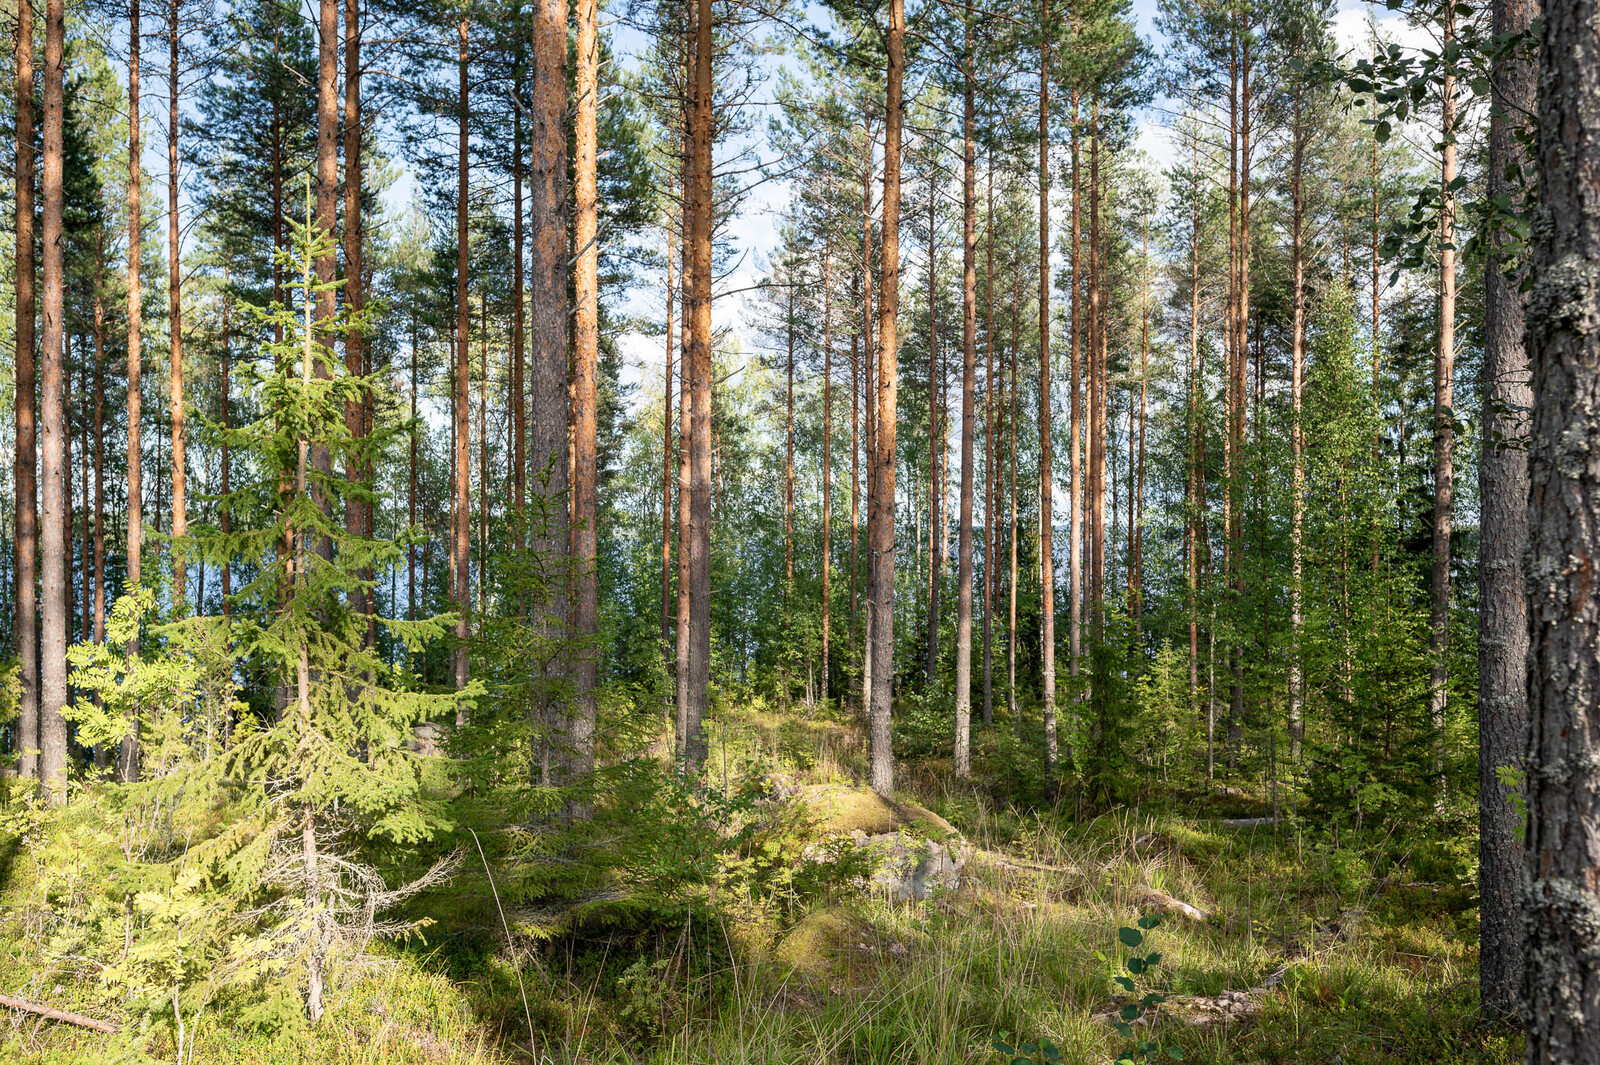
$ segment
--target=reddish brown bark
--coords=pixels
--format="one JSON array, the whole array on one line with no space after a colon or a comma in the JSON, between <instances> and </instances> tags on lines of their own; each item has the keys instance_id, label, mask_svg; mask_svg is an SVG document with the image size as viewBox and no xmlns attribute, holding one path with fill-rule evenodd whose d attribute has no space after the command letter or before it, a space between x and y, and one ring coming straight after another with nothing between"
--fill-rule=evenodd
<instances>
[{"instance_id":1,"label":"reddish brown bark","mask_svg":"<svg viewBox=\"0 0 1600 1065\"><path fill-rule=\"evenodd\" d=\"M597 215L598 21L597 0L576 0L576 36L575 197L574 244L577 250L575 286L576 310L574 366L574 435L573 523L575 532L576 605L576 636L582 642L577 651L576 704L568 729L568 771L575 776L590 771L594 763L595 691L598 683L597 476L598 364L598 219Z\"/></svg>"},{"instance_id":2,"label":"reddish brown bark","mask_svg":"<svg viewBox=\"0 0 1600 1065\"><path fill-rule=\"evenodd\" d=\"M38 777L39 707L39 607L37 587L38 516L37 453L38 442L37 369L35 350L36 292L35 288L34 107L33 6L31 0L19 0L16 45L16 80L15 229L16 240L15 401L16 462L15 467L15 522L16 632L21 698L14 748L19 752L18 774L26 778ZM137 54L134 50L131 69L136 79ZM132 350L137 350L136 318ZM137 288L137 272L129 282ZM138 0L132 0L135 20ZM130 440L138 439L135 428Z\"/></svg>"},{"instance_id":3,"label":"reddish brown bark","mask_svg":"<svg viewBox=\"0 0 1600 1065\"><path fill-rule=\"evenodd\" d=\"M130 0L128 73L129 77L127 206L128 226L127 296L127 480L126 583L129 590L137 589L141 582L142 530L142 286L140 273L142 250L142 182L140 105L140 0ZM138 774L137 716L133 730L121 741L117 761L117 778L125 784L134 781ZM138 655L137 636L129 644L128 655ZM23 271L18 272L18 300L21 307Z\"/></svg>"},{"instance_id":4,"label":"reddish brown bark","mask_svg":"<svg viewBox=\"0 0 1600 1065\"><path fill-rule=\"evenodd\" d=\"M167 242L169 353L170 357L169 390L172 483L171 520L174 609L181 611L185 608L186 590L185 548L180 542L187 532L186 495L186 443L184 397L182 278L179 205L180 159L178 137L182 119L180 113L180 0L169 0L167 29L169 66L168 71L167 160Z\"/></svg>"},{"instance_id":5,"label":"reddish brown bark","mask_svg":"<svg viewBox=\"0 0 1600 1065\"><path fill-rule=\"evenodd\" d=\"M894 674L894 580L895 558L894 502L895 496L898 351L899 221L901 198L901 146L905 19L904 0L890 0L887 43L886 104L881 276L878 324L878 374L876 398L876 446L872 457L875 474L871 488L870 612L872 681L869 728L871 785L880 795L889 796L893 787L894 766L891 733L891 703Z\"/></svg>"}]
</instances>

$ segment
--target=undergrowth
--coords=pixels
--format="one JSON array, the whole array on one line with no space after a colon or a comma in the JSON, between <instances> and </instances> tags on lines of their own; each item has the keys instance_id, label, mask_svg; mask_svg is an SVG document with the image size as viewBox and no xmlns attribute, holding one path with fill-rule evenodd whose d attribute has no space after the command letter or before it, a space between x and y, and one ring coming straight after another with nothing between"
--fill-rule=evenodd
<instances>
[{"instance_id":1,"label":"undergrowth","mask_svg":"<svg viewBox=\"0 0 1600 1065\"><path fill-rule=\"evenodd\" d=\"M661 766L630 769L605 840L586 844L606 856L588 880L551 877L559 853L502 839L460 866L450 883L408 904L415 931L350 961L331 990L327 1015L311 1027L289 980L219 991L187 1024L191 1061L207 1063L604 1063L608 1065L997 1064L996 1043L1055 1047L1063 1062L1108 1063L1146 1044L1177 1048L1185 1062L1494 1063L1521 1060L1521 1035L1481 1024L1476 1013L1476 916L1466 847L1409 843L1390 828L1326 839L1305 822L1228 829L1217 818L1262 810L1264 794L1172 795L1096 813L1075 803L1017 802L1003 742L990 733L978 764L997 767L990 778L957 788L937 761L903 766L904 796L950 821L971 849L960 888L907 904L860 883L866 870L854 847L826 840L821 815L782 797L807 788L852 789L864 776L864 745L852 720L779 714L756 706L714 720L705 796L675 791ZM179 1035L172 1015L104 979L120 952L135 948L137 867L93 807L108 800L90 787L61 815L9 803L0 842L0 991L119 1022L112 1037L18 1013L0 1014L0 1059L13 1063L176 1061ZM1119 1032L1130 948L1117 932L1149 917L1159 896L1198 906L1206 920L1169 914L1159 922L1160 963L1141 975L1138 994L1161 996L1129 1036ZM1251 989L1249 1010L1227 1021L1193 1008L1193 1002Z\"/></svg>"}]
</instances>

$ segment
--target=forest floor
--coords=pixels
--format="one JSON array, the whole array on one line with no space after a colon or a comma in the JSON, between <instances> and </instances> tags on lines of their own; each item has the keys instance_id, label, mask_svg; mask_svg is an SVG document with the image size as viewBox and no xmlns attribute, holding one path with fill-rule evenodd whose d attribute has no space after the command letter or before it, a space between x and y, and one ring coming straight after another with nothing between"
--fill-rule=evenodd
<instances>
[{"instance_id":1,"label":"forest floor","mask_svg":"<svg viewBox=\"0 0 1600 1065\"><path fill-rule=\"evenodd\" d=\"M1168 997L1136 1034L1197 1063L1520 1062L1522 1037L1476 1018L1476 907L1459 845L1404 843L1393 825L1336 846L1307 824L1273 823L1261 794L1237 787L1173 795L1091 816L1067 807L1026 808L999 800L1002 780L952 786L947 759L904 760L894 830L936 841L963 864L959 885L917 901L894 901L886 889L844 880L805 891L772 869L799 868L852 828L876 833L859 731L849 722L759 710L727 711L713 724L711 777L761 761L798 829L732 864L697 920L604 917L512 955L499 931L450 921L450 889L433 898L438 925L390 948L336 990L321 1024L248 1025L204 1015L191 1031L193 1063L462 1063L528 1063L531 1024L539 1062L701 1065L1011 1063L993 1043L1036 1044L1028 1060L1109 1064L1135 1045L1115 1032L1111 1018L1129 999L1115 983L1130 953L1118 930L1164 911L1142 948L1162 957L1137 983ZM45 842L0 838L0 992L95 1012L86 969L43 957L33 852L67 843L65 827ZM17 1012L0 1012L0 1061L46 1063L175 1060L173 1026L125 1015L123 1032L110 1037ZM991 737L979 767L1006 761Z\"/></svg>"}]
</instances>

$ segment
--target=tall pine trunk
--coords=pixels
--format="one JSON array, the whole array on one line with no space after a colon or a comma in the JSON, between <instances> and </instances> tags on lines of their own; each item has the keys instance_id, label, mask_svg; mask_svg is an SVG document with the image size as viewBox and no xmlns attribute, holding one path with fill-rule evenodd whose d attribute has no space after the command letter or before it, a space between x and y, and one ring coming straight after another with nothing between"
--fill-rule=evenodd
<instances>
[{"instance_id":1,"label":"tall pine trunk","mask_svg":"<svg viewBox=\"0 0 1600 1065\"><path fill-rule=\"evenodd\" d=\"M832 227L830 219L825 234L823 289L823 415L821 495L822 519L820 619L821 646L819 691L821 701L825 707L829 699L830 683L831 604L831 502L832 448Z\"/></svg>"},{"instance_id":2,"label":"tall pine trunk","mask_svg":"<svg viewBox=\"0 0 1600 1065\"><path fill-rule=\"evenodd\" d=\"M1528 412L1532 406L1524 332L1524 298L1520 290L1521 272L1507 277L1503 234L1492 238L1485 273L1486 322L1482 376L1482 448L1479 470L1480 520L1479 593L1479 791L1480 1003L1486 1015L1514 1019L1523 972L1522 885L1522 828L1513 799L1515 785L1502 778L1501 767L1521 769L1526 752L1528 723L1527 660L1527 605L1521 567L1528 538ZM1488 171L1490 198L1506 197L1519 212L1524 209L1520 183L1507 174L1508 167L1528 168L1527 155L1516 135L1537 104L1534 63L1518 53L1503 61L1492 83L1497 98L1491 111ZM1539 9L1535 0L1493 0L1493 31L1497 36L1526 32Z\"/></svg>"},{"instance_id":3,"label":"tall pine trunk","mask_svg":"<svg viewBox=\"0 0 1600 1065\"><path fill-rule=\"evenodd\" d=\"M142 552L142 298L141 270L142 242L142 132L140 122L140 0L130 0L128 69L129 91L128 118L128 174L126 196L128 223L127 300L127 487L126 586L130 591L140 587ZM117 760L117 780L128 784L138 779L138 718L136 710L130 731L120 742ZM19 268L23 241L19 240L18 301L19 312L18 351L24 351L20 324L24 278L29 283L31 304L31 269L26 273ZM131 660L139 654L137 635L129 642L128 653ZM20 219L22 155L19 147L19 215ZM19 568L19 589L32 589L31 576L25 585ZM24 695L28 681L27 659L23 659ZM19 463L19 510L21 495L21 467ZM30 355L32 321L28 315ZM19 361L18 396L22 393ZM23 723L27 722L25 701Z\"/></svg>"},{"instance_id":4,"label":"tall pine trunk","mask_svg":"<svg viewBox=\"0 0 1600 1065\"><path fill-rule=\"evenodd\" d=\"M691 182L688 194L690 274L689 303L690 470L687 675L680 687L681 752L686 771L692 777L698 775L707 753L702 724L708 697L710 646L710 534L712 477L711 394L713 190L713 14L711 0L696 0L690 157Z\"/></svg>"},{"instance_id":5,"label":"tall pine trunk","mask_svg":"<svg viewBox=\"0 0 1600 1065\"><path fill-rule=\"evenodd\" d=\"M1049 145L1050 70L1051 66L1051 12L1049 0L1042 0L1040 34L1038 182L1039 186L1038 304L1039 316L1039 515L1041 602L1041 673L1044 734L1044 766L1047 790L1054 795L1059 761L1056 710L1056 688L1054 602L1055 580L1053 548L1054 494L1051 429L1050 338L1051 333L1050 296L1051 291L1049 194L1050 188Z\"/></svg>"},{"instance_id":6,"label":"tall pine trunk","mask_svg":"<svg viewBox=\"0 0 1600 1065\"><path fill-rule=\"evenodd\" d=\"M953 770L958 778L970 777L971 673L973 586L973 527L976 336L976 201L975 90L970 20L966 28L965 79L963 101L963 358L961 410L961 457L958 530L958 601L955 691L956 738Z\"/></svg>"},{"instance_id":7,"label":"tall pine trunk","mask_svg":"<svg viewBox=\"0 0 1600 1065\"><path fill-rule=\"evenodd\" d=\"M364 304L362 195L361 27L360 20L360 0L344 0L344 55L345 99L343 136L344 166L344 228L343 237L345 264L343 291L348 312L359 315ZM345 369L350 376L365 376L366 343L359 324L344 334ZM370 536L373 530L373 505L354 499L347 504L346 529L353 536ZM346 403L346 429L353 438L367 436L371 396ZM352 605L367 616L366 639L369 647L376 637L373 591L357 589L351 593ZM370 471L353 458L345 474L351 482L370 480ZM362 576L370 582L373 573L365 569Z\"/></svg>"},{"instance_id":8,"label":"tall pine trunk","mask_svg":"<svg viewBox=\"0 0 1600 1065\"><path fill-rule=\"evenodd\" d=\"M167 29L169 66L168 70L167 189L167 241L169 352L169 415L171 436L173 605L175 611L183 611L187 592L184 548L179 542L186 534L186 447L183 351L182 276L179 205L180 160L178 139L181 122L179 106L180 88L181 0L169 0Z\"/></svg>"},{"instance_id":9,"label":"tall pine trunk","mask_svg":"<svg viewBox=\"0 0 1600 1065\"><path fill-rule=\"evenodd\" d=\"M69 485L65 355L64 168L64 71L65 25L64 0L47 0L45 19L45 62L43 80L42 240L41 453L41 554L39 774L45 796L54 805L65 803L68 765L67 726L62 711L68 699L66 654L70 616L69 557Z\"/></svg>"},{"instance_id":10,"label":"tall pine trunk","mask_svg":"<svg viewBox=\"0 0 1600 1065\"><path fill-rule=\"evenodd\" d=\"M1434 736L1433 770L1436 804L1445 797L1446 715L1448 700L1449 617L1451 592L1450 567L1454 484L1453 383L1455 352L1456 255L1454 247L1455 231L1457 152L1455 133L1457 106L1455 77L1449 74L1443 78L1441 108L1440 237L1438 339L1434 370L1433 445L1434 501L1432 527L1432 564L1430 584L1430 711ZM1443 35L1447 51L1455 38L1455 8L1445 7Z\"/></svg>"},{"instance_id":11,"label":"tall pine trunk","mask_svg":"<svg viewBox=\"0 0 1600 1065\"><path fill-rule=\"evenodd\" d=\"M1081 201L1079 96L1076 89L1073 94L1070 136L1070 174L1072 199L1069 226L1069 268L1071 279L1069 302L1069 470L1070 477L1069 516L1069 672L1074 693L1069 712L1069 733L1076 732L1079 697L1077 680L1082 667L1083 565L1082 537L1085 526L1083 510L1088 494L1085 490L1082 439L1082 297L1084 293L1081 230Z\"/></svg>"},{"instance_id":12,"label":"tall pine trunk","mask_svg":"<svg viewBox=\"0 0 1600 1065\"><path fill-rule=\"evenodd\" d=\"M20 688L20 710L13 749L19 751L18 773L25 778L38 777L39 711L39 613L37 568L39 531L37 471L38 425L37 399L35 253L33 0L19 0L16 44L15 265L15 528L16 633ZM130 403L130 448L137 440L137 404ZM130 361L137 350L137 317L130 323ZM137 44L131 50L130 69L137 78ZM130 292L137 292L137 267L130 270ZM130 478L137 484L136 463L130 464ZM130 507L137 508L137 493L130 490ZM135 26L139 0L131 0ZM137 381L136 368L129 380Z\"/></svg>"},{"instance_id":13,"label":"tall pine trunk","mask_svg":"<svg viewBox=\"0 0 1600 1065\"><path fill-rule=\"evenodd\" d=\"M666 238L665 333L663 400L662 459L662 544L661 567L661 638L664 655L671 649L673 620L672 599L672 484L674 452L672 443L673 421L673 370L674 364L676 279L674 257L674 220L669 209L664 226Z\"/></svg>"},{"instance_id":14,"label":"tall pine trunk","mask_svg":"<svg viewBox=\"0 0 1600 1065\"><path fill-rule=\"evenodd\" d=\"M1292 767L1299 763L1304 697L1304 671L1302 655L1304 550L1304 497L1305 487L1304 444L1302 418L1305 350L1304 167L1303 90L1297 89L1292 107L1291 146L1291 405L1292 409L1291 442L1292 467L1291 492L1290 655L1288 685L1289 760Z\"/></svg>"},{"instance_id":15,"label":"tall pine trunk","mask_svg":"<svg viewBox=\"0 0 1600 1065\"><path fill-rule=\"evenodd\" d=\"M875 475L871 489L870 612L869 616L872 678L869 727L871 787L885 798L892 792L894 772L891 733L891 703L894 675L894 604L895 530L894 525L898 360L899 218L901 199L901 149L905 22L904 0L890 0L887 45L885 146L882 215L881 285L879 295L875 446L873 456Z\"/></svg>"},{"instance_id":16,"label":"tall pine trunk","mask_svg":"<svg viewBox=\"0 0 1600 1065\"><path fill-rule=\"evenodd\" d=\"M599 49L597 0L576 0L576 104L574 128L575 179L574 184L574 244L577 251L574 292L576 302L573 423L574 468L572 521L575 531L576 637L581 643L577 650L576 703L568 729L568 773L575 779L593 768L596 713L595 691L598 685L597 463L599 342L598 325L598 289L597 142Z\"/></svg>"},{"instance_id":17,"label":"tall pine trunk","mask_svg":"<svg viewBox=\"0 0 1600 1065\"><path fill-rule=\"evenodd\" d=\"M457 147L455 321L451 384L453 437L452 456L452 598L457 614L453 660L453 680L457 691L466 688L470 677L468 642L470 635L470 428L468 382L470 356L468 335L470 312L468 292L469 245L468 215L469 177L469 58L470 20L464 14L457 24L458 128ZM457 724L465 723L465 706L457 709Z\"/></svg>"}]
</instances>

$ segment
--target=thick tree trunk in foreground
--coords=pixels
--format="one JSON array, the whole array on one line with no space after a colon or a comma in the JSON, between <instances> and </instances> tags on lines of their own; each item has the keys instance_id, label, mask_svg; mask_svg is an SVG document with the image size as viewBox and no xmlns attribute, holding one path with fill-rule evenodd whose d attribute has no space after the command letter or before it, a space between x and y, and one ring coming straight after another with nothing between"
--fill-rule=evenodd
<instances>
[{"instance_id":1,"label":"thick tree trunk in foreground","mask_svg":"<svg viewBox=\"0 0 1600 1065\"><path fill-rule=\"evenodd\" d=\"M35 200L34 195L33 26L34 14L31 0L19 0L16 48L16 75L15 236L16 240L15 401L16 462L15 467L15 526L16 634L20 681L20 710L14 747L20 754L17 773L28 778L38 777L39 691L37 565L38 538L37 459L38 433L36 400L35 323L36 313L34 239ZM137 351L137 321L130 326L130 352ZM130 274L131 291L137 291L137 267ZM137 70L137 50L132 53L130 71ZM130 448L137 439L137 427L130 429ZM130 493L131 507L137 508L137 495ZM130 478L137 478L136 465L130 467ZM135 20L139 0L132 0Z\"/></svg>"},{"instance_id":2,"label":"thick tree trunk in foreground","mask_svg":"<svg viewBox=\"0 0 1600 1065\"><path fill-rule=\"evenodd\" d=\"M1533 222L1533 283L1527 302L1526 327L1533 396L1527 569L1530 648L1528 689L1530 729L1527 766L1526 969L1523 985L1529 1065L1600 1061L1600 958L1595 951L1595 918L1600 907L1600 703L1600 600L1593 592L1600 551L1600 451L1595 448L1593 412L1600 400L1600 218L1596 178L1600 166L1600 5L1594 0L1547 0L1543 8L1539 114L1539 206Z\"/></svg>"},{"instance_id":3,"label":"thick tree trunk in foreground","mask_svg":"<svg viewBox=\"0 0 1600 1065\"><path fill-rule=\"evenodd\" d=\"M534 41L529 228L532 243L529 288L529 363L528 458L536 483L532 493L543 498L535 507L537 532L529 547L545 559L554 584L544 591L543 622L554 636L564 630L568 619L567 576L560 567L572 544L567 497L572 460L568 450L569 417L569 284L567 118L568 7L564 0L537 0L534 10ZM547 712L558 715L541 725L553 739L564 729L559 710L549 707ZM549 673L558 674L565 666L552 662Z\"/></svg>"},{"instance_id":4,"label":"thick tree trunk in foreground","mask_svg":"<svg viewBox=\"0 0 1600 1065\"><path fill-rule=\"evenodd\" d=\"M1485 276L1486 316L1483 375L1482 451L1480 460L1479 657L1479 798L1480 1004L1485 1015L1514 1019L1523 966L1521 904L1523 848L1512 786L1501 780L1501 767L1520 769L1526 753L1528 718L1526 676L1528 643L1527 608L1521 568L1528 535L1527 413L1532 404L1523 331L1523 301L1517 276L1505 277L1501 255L1491 253ZM1520 199L1520 183L1508 180L1505 171L1512 164L1527 168L1526 154L1513 135L1537 104L1532 61L1504 62L1492 81L1498 97L1491 112L1489 174L1490 196ZM1535 0L1494 0L1494 32L1498 35L1526 31L1539 8Z\"/></svg>"},{"instance_id":5,"label":"thick tree trunk in foreground","mask_svg":"<svg viewBox=\"0 0 1600 1065\"><path fill-rule=\"evenodd\" d=\"M895 497L898 348L897 323L899 276L898 228L901 198L901 146L905 21L904 0L890 0L887 45L886 108L880 297L879 301L876 442L872 458L876 473L871 489L870 614L872 684L869 725L871 786L885 798L892 792L894 773L891 733L891 704L894 674L894 579L895 557L894 501Z\"/></svg>"},{"instance_id":6,"label":"thick tree trunk in foreground","mask_svg":"<svg viewBox=\"0 0 1600 1065\"><path fill-rule=\"evenodd\" d=\"M65 801L68 763L67 728L62 710L68 699L66 655L70 608L68 580L69 471L67 467L68 426L65 399L64 317L65 301L63 148L65 15L64 0L47 0L45 22L45 64L43 80L42 265L41 429L41 646L40 650L39 775L46 798L57 806Z\"/></svg>"}]
</instances>

